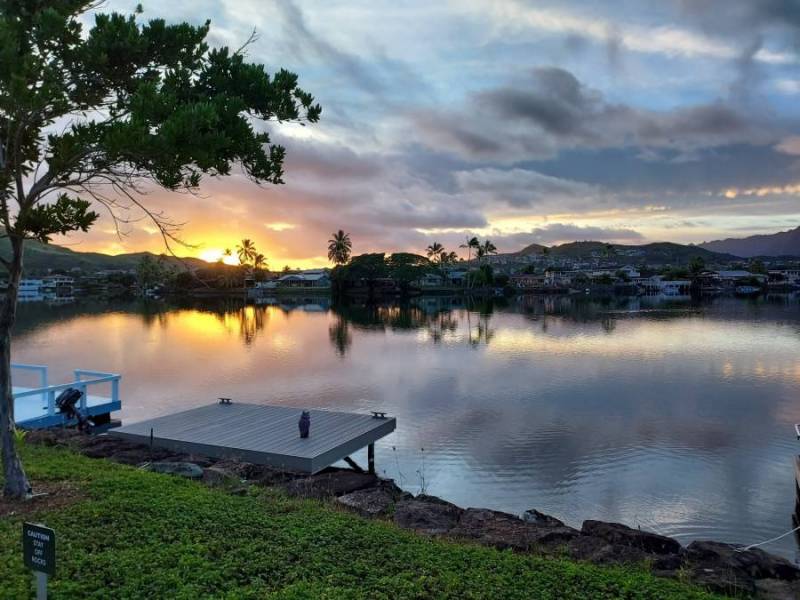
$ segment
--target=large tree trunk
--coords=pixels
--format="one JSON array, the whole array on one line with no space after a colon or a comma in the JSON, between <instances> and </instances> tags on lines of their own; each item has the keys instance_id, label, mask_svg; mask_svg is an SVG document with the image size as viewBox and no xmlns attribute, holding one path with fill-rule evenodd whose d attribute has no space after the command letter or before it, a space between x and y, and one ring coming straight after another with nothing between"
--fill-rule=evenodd
<instances>
[{"instance_id":1,"label":"large tree trunk","mask_svg":"<svg viewBox=\"0 0 800 600\"><path fill-rule=\"evenodd\" d=\"M2 452L4 483L3 494L8 497L25 498L30 492L30 486L15 446L15 435L14 403L11 378L11 331L14 325L19 284L22 270L23 240L11 237L12 257L9 270L8 287L3 304L0 308L0 448Z\"/></svg>"}]
</instances>

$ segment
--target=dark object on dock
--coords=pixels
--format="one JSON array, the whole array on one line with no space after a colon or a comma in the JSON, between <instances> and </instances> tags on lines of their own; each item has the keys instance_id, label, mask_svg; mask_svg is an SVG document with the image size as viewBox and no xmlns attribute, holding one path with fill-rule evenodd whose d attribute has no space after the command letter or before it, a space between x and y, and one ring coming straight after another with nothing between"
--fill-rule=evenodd
<instances>
[{"instance_id":1,"label":"dark object on dock","mask_svg":"<svg viewBox=\"0 0 800 600\"><path fill-rule=\"evenodd\" d=\"M68 420L76 419L78 423L78 430L82 432L86 432L90 431L94 424L92 420L83 415L76 405L84 394L75 388L67 388L57 397L55 401L58 412L62 414Z\"/></svg>"},{"instance_id":2,"label":"dark object on dock","mask_svg":"<svg viewBox=\"0 0 800 600\"><path fill-rule=\"evenodd\" d=\"M373 418L382 419L386 419L386 414L388 413L381 411L371 411L372 413Z\"/></svg>"},{"instance_id":3,"label":"dark object on dock","mask_svg":"<svg viewBox=\"0 0 800 600\"><path fill-rule=\"evenodd\" d=\"M307 411L302 411L300 419L298 424L301 438L308 438L310 431L310 413Z\"/></svg>"},{"instance_id":4,"label":"dark object on dock","mask_svg":"<svg viewBox=\"0 0 800 600\"><path fill-rule=\"evenodd\" d=\"M219 400L219 404L224 405L230 405L232 401L231 402L231 398L224 397L220 397Z\"/></svg>"}]
</instances>

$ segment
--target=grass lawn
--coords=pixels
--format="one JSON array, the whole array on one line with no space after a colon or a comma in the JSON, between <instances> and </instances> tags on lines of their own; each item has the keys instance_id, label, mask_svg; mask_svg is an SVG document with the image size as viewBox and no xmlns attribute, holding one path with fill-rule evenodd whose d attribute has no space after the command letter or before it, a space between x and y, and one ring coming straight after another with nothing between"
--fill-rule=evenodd
<instances>
[{"instance_id":1,"label":"grass lawn","mask_svg":"<svg viewBox=\"0 0 800 600\"><path fill-rule=\"evenodd\" d=\"M0 598L19 599L33 597L33 576L23 568L21 553L21 521L40 521L57 530L57 573L50 586L51 598L272 598L279 599L322 598L493 598L604 599L712 598L717 597L676 582L657 578L638 568L604 568L570 561L532 557L486 548L425 539L382 522L368 521L318 502L292 499L273 491L253 487L249 496L234 496L196 483L84 457L67 450L27 444L22 449L27 470L39 489L63 490L49 499L35 501L9 515L10 505L0 505Z\"/></svg>"}]
</instances>

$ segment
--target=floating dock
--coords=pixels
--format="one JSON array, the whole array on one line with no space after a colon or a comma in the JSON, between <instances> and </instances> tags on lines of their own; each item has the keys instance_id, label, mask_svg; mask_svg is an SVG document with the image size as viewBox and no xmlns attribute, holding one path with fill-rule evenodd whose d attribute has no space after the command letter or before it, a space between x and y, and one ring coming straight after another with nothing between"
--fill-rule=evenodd
<instances>
[{"instance_id":1,"label":"floating dock","mask_svg":"<svg viewBox=\"0 0 800 600\"><path fill-rule=\"evenodd\" d=\"M303 408L232 402L208 405L124 426L110 431L110 435L186 453L200 454L220 459L236 459L290 471L316 473L340 460L344 460L353 465L349 455L367 446L370 472L374 472L374 442L395 431L397 420L378 413L370 415L309 409L311 421L309 438L300 438L297 424Z\"/></svg>"}]
</instances>

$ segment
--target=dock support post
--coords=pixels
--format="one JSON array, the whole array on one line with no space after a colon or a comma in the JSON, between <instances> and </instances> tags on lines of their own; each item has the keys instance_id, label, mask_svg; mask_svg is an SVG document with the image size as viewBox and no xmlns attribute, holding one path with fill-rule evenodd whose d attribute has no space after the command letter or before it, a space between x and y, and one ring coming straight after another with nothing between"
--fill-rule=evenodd
<instances>
[{"instance_id":1,"label":"dock support post","mask_svg":"<svg viewBox=\"0 0 800 600\"><path fill-rule=\"evenodd\" d=\"M368 446L368 473L375 474L375 460L374 443L370 443Z\"/></svg>"}]
</instances>

